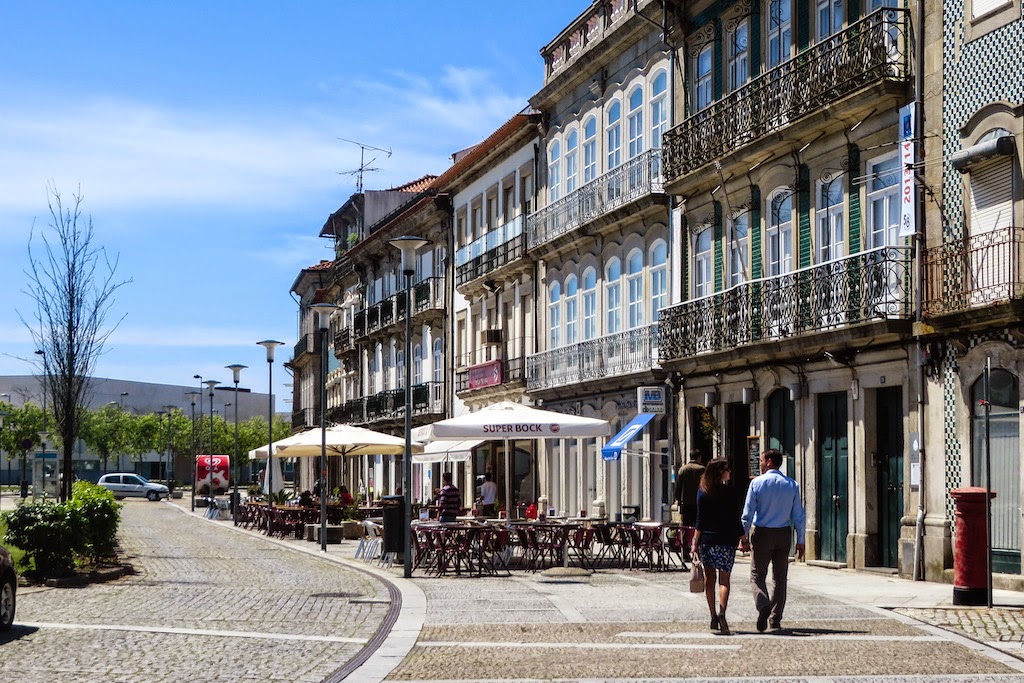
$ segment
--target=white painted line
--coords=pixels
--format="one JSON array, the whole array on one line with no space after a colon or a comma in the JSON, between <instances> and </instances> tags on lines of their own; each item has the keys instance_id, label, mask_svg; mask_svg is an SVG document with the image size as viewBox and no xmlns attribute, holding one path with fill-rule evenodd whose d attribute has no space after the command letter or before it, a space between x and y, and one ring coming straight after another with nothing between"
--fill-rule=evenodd
<instances>
[{"instance_id":1,"label":"white painted line","mask_svg":"<svg viewBox=\"0 0 1024 683\"><path fill-rule=\"evenodd\" d=\"M617 650L624 649L679 650L699 649L704 650L740 650L742 646L736 645L663 643L647 644L625 643L598 643L586 642L570 643L520 642L485 642L463 641L418 641L416 647L487 648L525 648Z\"/></svg>"},{"instance_id":2,"label":"white painted line","mask_svg":"<svg viewBox=\"0 0 1024 683\"><path fill-rule=\"evenodd\" d=\"M240 631L231 631L179 628L97 624L68 624L44 622L15 622L20 626L43 629L100 630L188 635L293 641L316 642L330 642L365 645L369 639L328 636L316 636L279 633L271 633Z\"/></svg>"},{"instance_id":3,"label":"white painted line","mask_svg":"<svg viewBox=\"0 0 1024 683\"><path fill-rule=\"evenodd\" d=\"M948 639L935 635L909 635L905 636L893 635L847 634L804 634L800 633L787 635L763 633L747 633L741 634L735 633L729 638L743 638L766 639L791 641L798 640L802 642L826 640L833 641L867 641L890 642L942 642ZM676 639L709 638L719 638L726 637L709 632L619 632L615 637L630 638L653 638Z\"/></svg>"}]
</instances>

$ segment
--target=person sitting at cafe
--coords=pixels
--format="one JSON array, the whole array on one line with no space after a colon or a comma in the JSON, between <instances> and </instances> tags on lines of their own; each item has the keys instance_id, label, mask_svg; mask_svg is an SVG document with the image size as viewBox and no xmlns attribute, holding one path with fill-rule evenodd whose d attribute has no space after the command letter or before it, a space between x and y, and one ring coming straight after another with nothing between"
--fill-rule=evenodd
<instances>
[{"instance_id":1,"label":"person sitting at cafe","mask_svg":"<svg viewBox=\"0 0 1024 683\"><path fill-rule=\"evenodd\" d=\"M439 520L442 522L454 522L460 513L462 505L461 498L461 493L457 487L452 483L452 472L444 472L442 475L442 481L443 485L437 497L437 503L439 510Z\"/></svg>"},{"instance_id":2,"label":"person sitting at cafe","mask_svg":"<svg viewBox=\"0 0 1024 683\"><path fill-rule=\"evenodd\" d=\"M345 485L341 485L339 488L339 504L342 506L349 506L353 504L354 500L352 496Z\"/></svg>"},{"instance_id":3,"label":"person sitting at cafe","mask_svg":"<svg viewBox=\"0 0 1024 683\"><path fill-rule=\"evenodd\" d=\"M304 490L299 497L298 504L303 507L312 507L315 505L314 500L312 493L308 490Z\"/></svg>"}]
</instances>

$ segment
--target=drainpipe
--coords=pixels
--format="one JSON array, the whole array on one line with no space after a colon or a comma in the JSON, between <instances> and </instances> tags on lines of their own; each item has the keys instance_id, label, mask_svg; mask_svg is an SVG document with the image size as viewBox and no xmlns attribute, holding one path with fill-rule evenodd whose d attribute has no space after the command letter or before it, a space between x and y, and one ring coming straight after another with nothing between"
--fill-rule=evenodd
<instances>
[{"instance_id":1,"label":"drainpipe","mask_svg":"<svg viewBox=\"0 0 1024 683\"><path fill-rule=\"evenodd\" d=\"M918 508L916 517L913 574L913 580L924 580L923 563L923 547L926 483L927 479L925 439L925 371L922 361L922 347L921 336L923 325L922 281L923 271L922 258L925 246L923 193L919 192L917 199L914 243L915 285L915 349L917 368L917 424L919 447L919 466L920 478L918 494ZM915 59L916 65L914 89L916 158L915 169L923 169L924 149L924 62L925 58L924 39L924 29L925 13L924 0L917 0L915 18Z\"/></svg>"}]
</instances>

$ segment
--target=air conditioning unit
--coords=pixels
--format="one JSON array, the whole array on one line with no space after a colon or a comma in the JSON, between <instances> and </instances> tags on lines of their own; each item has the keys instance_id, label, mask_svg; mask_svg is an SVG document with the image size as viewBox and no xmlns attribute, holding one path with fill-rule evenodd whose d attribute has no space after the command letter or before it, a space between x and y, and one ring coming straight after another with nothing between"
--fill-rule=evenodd
<instances>
[{"instance_id":1,"label":"air conditioning unit","mask_svg":"<svg viewBox=\"0 0 1024 683\"><path fill-rule=\"evenodd\" d=\"M486 329L480 331L480 343L484 345L491 344L500 344L503 340L503 334L501 329Z\"/></svg>"}]
</instances>

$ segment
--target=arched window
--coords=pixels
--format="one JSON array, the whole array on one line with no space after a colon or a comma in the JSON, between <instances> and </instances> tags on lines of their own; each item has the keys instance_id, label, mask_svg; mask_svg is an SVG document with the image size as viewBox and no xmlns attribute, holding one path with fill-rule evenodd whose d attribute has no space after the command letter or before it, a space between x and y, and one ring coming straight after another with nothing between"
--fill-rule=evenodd
<instances>
[{"instance_id":1,"label":"arched window","mask_svg":"<svg viewBox=\"0 0 1024 683\"><path fill-rule=\"evenodd\" d=\"M628 131L628 158L632 159L638 156L644 151L643 136L643 91L642 87L636 87L630 94L628 99L629 111L627 119Z\"/></svg>"},{"instance_id":2,"label":"arched window","mask_svg":"<svg viewBox=\"0 0 1024 683\"><path fill-rule=\"evenodd\" d=\"M396 380L395 389L403 389L405 385L405 362L404 351L398 350L396 353Z\"/></svg>"},{"instance_id":3,"label":"arched window","mask_svg":"<svg viewBox=\"0 0 1024 683\"><path fill-rule=\"evenodd\" d=\"M694 238L694 271L693 275L694 293L694 299L710 295L712 291L712 256L711 252L713 231L710 226L700 231Z\"/></svg>"},{"instance_id":4,"label":"arched window","mask_svg":"<svg viewBox=\"0 0 1024 683\"><path fill-rule=\"evenodd\" d=\"M627 259L627 268L626 283L628 300L627 311L628 329L640 328L644 323L643 252L639 249L632 250Z\"/></svg>"},{"instance_id":5,"label":"arched window","mask_svg":"<svg viewBox=\"0 0 1024 683\"><path fill-rule=\"evenodd\" d=\"M433 348L433 359L432 363L433 369L434 382L440 386L443 381L444 376L443 349L443 343L441 339L437 339L434 343Z\"/></svg>"},{"instance_id":6,"label":"arched window","mask_svg":"<svg viewBox=\"0 0 1024 683\"><path fill-rule=\"evenodd\" d=\"M381 389L385 391L393 387L393 383L397 379L392 374L392 353L390 348L384 350L382 355L381 378Z\"/></svg>"},{"instance_id":7,"label":"arched window","mask_svg":"<svg viewBox=\"0 0 1024 683\"><path fill-rule=\"evenodd\" d=\"M817 194L818 204L816 212L818 231L818 256L817 263L823 263L842 258L846 255L846 240L844 208L844 185L843 176L838 176L829 182L825 181L819 181Z\"/></svg>"},{"instance_id":8,"label":"arched window","mask_svg":"<svg viewBox=\"0 0 1024 683\"><path fill-rule=\"evenodd\" d=\"M576 275L570 275L566 278L565 285L565 299L564 303L565 317L565 341L566 345L575 344L578 340L578 283Z\"/></svg>"},{"instance_id":9,"label":"arched window","mask_svg":"<svg viewBox=\"0 0 1024 683\"><path fill-rule=\"evenodd\" d=\"M558 348L561 344L561 288L559 282L553 282L550 287L549 292L549 348Z\"/></svg>"},{"instance_id":10,"label":"arched window","mask_svg":"<svg viewBox=\"0 0 1024 683\"><path fill-rule=\"evenodd\" d=\"M713 100L713 87L712 68L713 64L712 51L713 46L709 45L698 53L694 60L694 111L699 111L710 105Z\"/></svg>"},{"instance_id":11,"label":"arched window","mask_svg":"<svg viewBox=\"0 0 1024 683\"><path fill-rule=\"evenodd\" d=\"M572 129L569 133L566 139L565 164L565 185L566 195L572 192L577 188L578 164L578 130Z\"/></svg>"},{"instance_id":12,"label":"arched window","mask_svg":"<svg viewBox=\"0 0 1024 683\"><path fill-rule=\"evenodd\" d=\"M606 321L605 334L613 334L622 330L622 304L621 281L622 272L621 263L617 257L613 257L608 262L605 269L605 303Z\"/></svg>"},{"instance_id":13,"label":"arched window","mask_svg":"<svg viewBox=\"0 0 1024 683\"><path fill-rule=\"evenodd\" d=\"M561 176L560 178L561 161L560 157L561 149L559 141L555 141L551 146L549 155L548 178L548 195L549 204L556 201L560 198Z\"/></svg>"},{"instance_id":14,"label":"arched window","mask_svg":"<svg viewBox=\"0 0 1024 683\"><path fill-rule=\"evenodd\" d=\"M793 214L792 209L793 201L793 195L791 191L785 188L781 188L770 195L768 210L768 223L766 233L766 275L775 276L791 272L793 268Z\"/></svg>"},{"instance_id":15,"label":"arched window","mask_svg":"<svg viewBox=\"0 0 1024 683\"><path fill-rule=\"evenodd\" d=\"M789 59L792 45L791 10L791 0L768 0L767 46L766 64L769 69L777 66Z\"/></svg>"},{"instance_id":16,"label":"arched window","mask_svg":"<svg viewBox=\"0 0 1024 683\"><path fill-rule=\"evenodd\" d=\"M585 269L583 276L582 301L583 301L583 340L595 339L597 335L597 307L596 270L592 267Z\"/></svg>"},{"instance_id":17,"label":"arched window","mask_svg":"<svg viewBox=\"0 0 1024 683\"><path fill-rule=\"evenodd\" d=\"M984 488L989 482L996 495L992 500L992 552L995 571L1020 573L1020 470L1019 457L1020 388L1017 376L1001 368L993 368L990 373L989 392L986 398L984 375L975 381L971 388L972 418L972 469L971 484ZM991 471L986 473L985 408L983 401L988 398L990 402L988 420L988 460L991 464Z\"/></svg>"},{"instance_id":18,"label":"arched window","mask_svg":"<svg viewBox=\"0 0 1024 683\"><path fill-rule=\"evenodd\" d=\"M608 109L606 129L606 143L607 157L606 172L616 168L621 164L621 103L617 100L612 102Z\"/></svg>"},{"instance_id":19,"label":"arched window","mask_svg":"<svg viewBox=\"0 0 1024 683\"><path fill-rule=\"evenodd\" d=\"M598 173L596 139L596 130L597 122L595 117L591 116L584 122L583 131L583 180L584 184L591 182L597 177Z\"/></svg>"},{"instance_id":20,"label":"arched window","mask_svg":"<svg viewBox=\"0 0 1024 683\"><path fill-rule=\"evenodd\" d=\"M667 243L663 240L657 240L650 251L651 304L652 305L651 316L652 323L658 321L660 310L668 304L668 279L667 256Z\"/></svg>"},{"instance_id":21,"label":"arched window","mask_svg":"<svg viewBox=\"0 0 1024 683\"><path fill-rule=\"evenodd\" d=\"M867 167L868 233L868 249L872 248L896 245L901 209L899 201L900 166L897 154L869 162Z\"/></svg>"},{"instance_id":22,"label":"arched window","mask_svg":"<svg viewBox=\"0 0 1024 683\"><path fill-rule=\"evenodd\" d=\"M735 24L734 28L727 33L727 49L729 84L730 89L734 90L746 84L749 78L749 19L745 18Z\"/></svg>"},{"instance_id":23,"label":"arched window","mask_svg":"<svg viewBox=\"0 0 1024 683\"><path fill-rule=\"evenodd\" d=\"M379 369L381 366L382 346L379 342L375 346L368 360L367 377L367 386L368 396L377 393L377 389L380 385L380 380L378 376Z\"/></svg>"},{"instance_id":24,"label":"arched window","mask_svg":"<svg viewBox=\"0 0 1024 683\"><path fill-rule=\"evenodd\" d=\"M748 280L749 229L750 212L745 212L732 218L729 223L729 286L735 286Z\"/></svg>"},{"instance_id":25,"label":"arched window","mask_svg":"<svg viewBox=\"0 0 1024 683\"><path fill-rule=\"evenodd\" d=\"M658 149L662 148L662 137L667 127L668 109L667 94L667 76L665 70L660 70L653 79L650 109L651 115L651 149ZM660 157L654 157L652 171L655 177L660 176Z\"/></svg>"},{"instance_id":26,"label":"arched window","mask_svg":"<svg viewBox=\"0 0 1024 683\"><path fill-rule=\"evenodd\" d=\"M843 0L816 0L817 11L816 34L818 42L822 41L841 30L843 25L844 9L844 4Z\"/></svg>"},{"instance_id":27,"label":"arched window","mask_svg":"<svg viewBox=\"0 0 1024 683\"><path fill-rule=\"evenodd\" d=\"M416 344L413 349L413 384L416 385L423 383L423 354L421 344Z\"/></svg>"}]
</instances>

